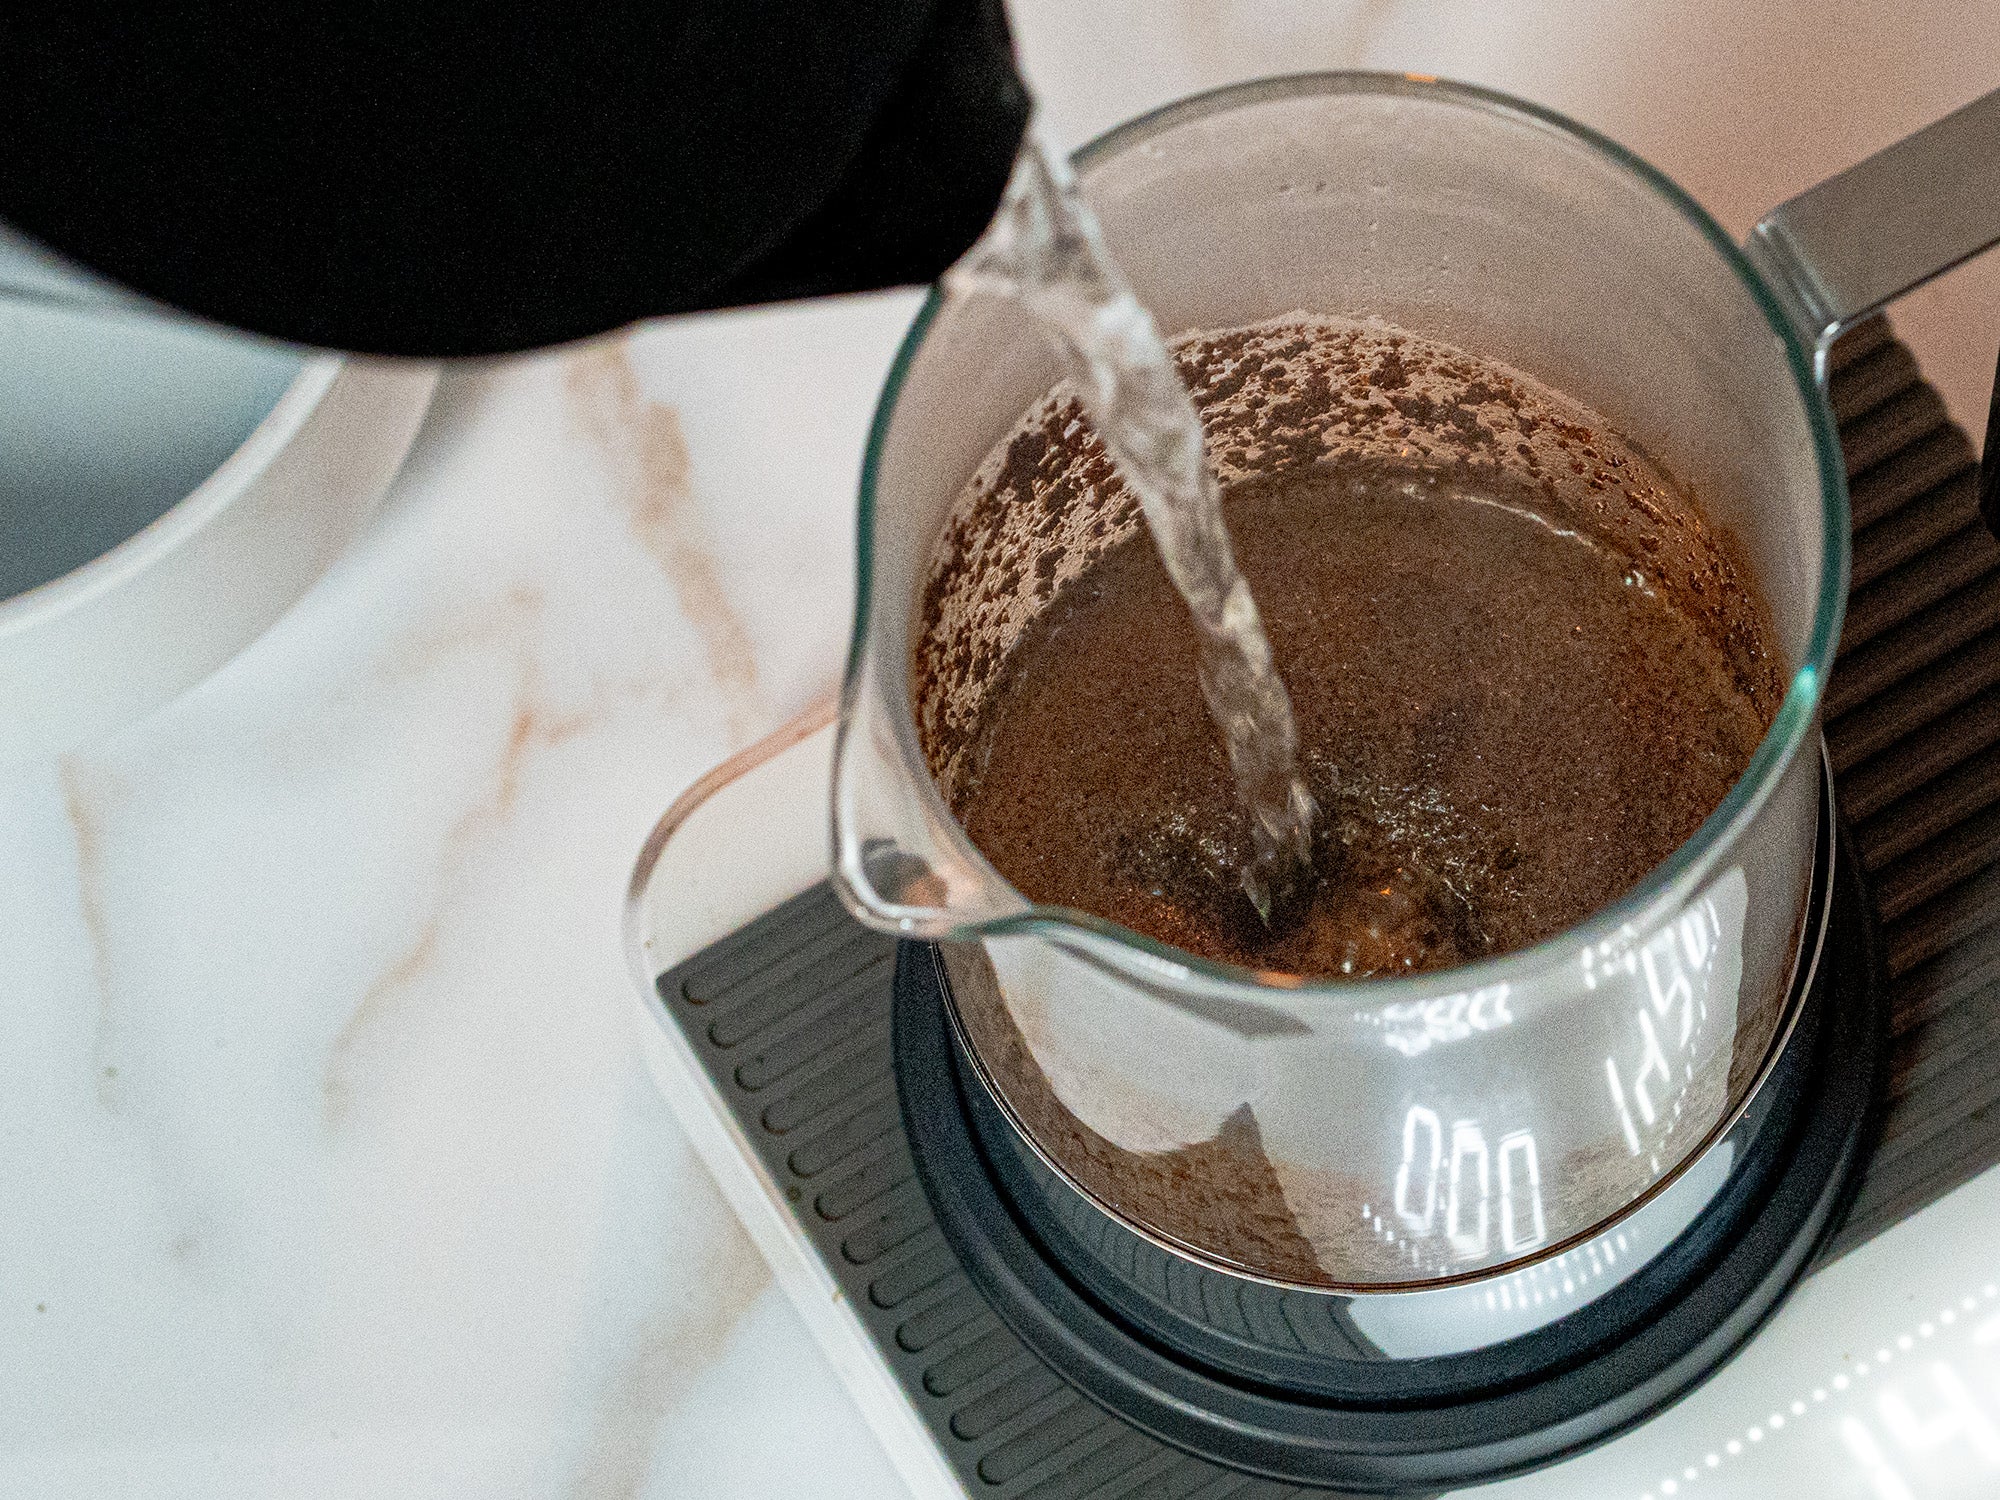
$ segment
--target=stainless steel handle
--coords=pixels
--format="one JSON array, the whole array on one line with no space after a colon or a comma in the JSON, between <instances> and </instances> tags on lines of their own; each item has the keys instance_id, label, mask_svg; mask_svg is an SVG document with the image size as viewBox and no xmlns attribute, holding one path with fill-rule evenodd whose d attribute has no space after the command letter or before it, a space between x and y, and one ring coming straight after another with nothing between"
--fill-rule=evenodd
<instances>
[{"instance_id":1,"label":"stainless steel handle","mask_svg":"<svg viewBox=\"0 0 2000 1500\"><path fill-rule=\"evenodd\" d=\"M1750 232L1745 251L1783 301L1794 326L1817 351L1817 374L1824 380L1829 346L1843 329L2000 240L2000 90L1996 90L1775 208Z\"/></svg>"}]
</instances>

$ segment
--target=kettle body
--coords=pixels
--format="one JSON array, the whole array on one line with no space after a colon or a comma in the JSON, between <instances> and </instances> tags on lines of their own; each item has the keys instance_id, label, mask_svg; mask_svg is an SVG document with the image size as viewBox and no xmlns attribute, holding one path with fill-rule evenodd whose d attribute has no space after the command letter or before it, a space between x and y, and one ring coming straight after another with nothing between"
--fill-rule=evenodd
<instances>
[{"instance_id":1,"label":"kettle body","mask_svg":"<svg viewBox=\"0 0 2000 1500\"><path fill-rule=\"evenodd\" d=\"M999 0L599 0L578 9L517 5L151 8L22 0L0 22L0 228L150 299L215 322L305 345L427 357L498 353L564 342L651 316L931 280L978 236L998 202L1029 112Z\"/></svg>"}]
</instances>

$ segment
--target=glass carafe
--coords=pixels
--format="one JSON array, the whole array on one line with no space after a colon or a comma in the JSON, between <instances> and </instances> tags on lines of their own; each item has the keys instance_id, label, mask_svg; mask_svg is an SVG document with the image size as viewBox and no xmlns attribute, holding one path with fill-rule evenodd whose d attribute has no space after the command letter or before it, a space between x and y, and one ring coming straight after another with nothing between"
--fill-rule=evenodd
<instances>
[{"instance_id":1,"label":"glass carafe","mask_svg":"<svg viewBox=\"0 0 2000 1500\"><path fill-rule=\"evenodd\" d=\"M1746 256L1684 192L1614 144L1536 108L1471 88L1391 75L1319 75L1239 86L1172 106L1100 139L1075 164L1109 247L1165 333L1239 326L1299 311L1382 321L1514 366L1592 409L1696 494L1763 589L1788 683L1776 720L1742 777L1693 837L1624 897L1577 926L1526 949L1443 972L1354 982L1305 982L1205 961L1084 913L1034 907L991 867L954 820L928 770L913 719L911 661L923 592L948 514L989 450L1060 375L1054 355L1018 308L994 296L932 296L896 360L871 436L861 495L859 600L834 773L834 882L862 921L941 946L961 1032L994 1095L1046 1163L1125 1225L1199 1262L1281 1284L1369 1291L1483 1275L1573 1246L1659 1195L1742 1110L1787 1026L1821 813L1818 717L1847 587L1848 507L1838 443L1817 378L1821 346L1866 298L1771 269L1778 251L1803 265L1814 236L1776 216ZM1293 1227L1263 1237L1243 1225L1274 1207Z\"/></svg>"}]
</instances>

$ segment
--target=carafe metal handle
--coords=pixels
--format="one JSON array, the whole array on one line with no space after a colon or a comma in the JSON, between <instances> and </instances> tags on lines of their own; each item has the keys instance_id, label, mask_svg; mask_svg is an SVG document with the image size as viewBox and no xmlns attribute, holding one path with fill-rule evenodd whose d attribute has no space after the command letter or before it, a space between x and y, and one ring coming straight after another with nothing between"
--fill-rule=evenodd
<instances>
[{"instance_id":1,"label":"carafe metal handle","mask_svg":"<svg viewBox=\"0 0 2000 1500\"><path fill-rule=\"evenodd\" d=\"M1817 348L1822 378L1829 346L1843 329L2000 241L2000 90L1994 91L1776 207L1750 232L1745 251L1784 301L1794 326Z\"/></svg>"},{"instance_id":2,"label":"carafe metal handle","mask_svg":"<svg viewBox=\"0 0 2000 1500\"><path fill-rule=\"evenodd\" d=\"M2000 241L2000 90L1995 90L1775 208L1750 232L1745 251L1783 302L1792 324L1816 350L1815 375L1825 383L1831 345L1842 331L1896 299ZM1981 512L1990 528L2000 534L2000 373L1998 368L1983 450L1979 491Z\"/></svg>"}]
</instances>

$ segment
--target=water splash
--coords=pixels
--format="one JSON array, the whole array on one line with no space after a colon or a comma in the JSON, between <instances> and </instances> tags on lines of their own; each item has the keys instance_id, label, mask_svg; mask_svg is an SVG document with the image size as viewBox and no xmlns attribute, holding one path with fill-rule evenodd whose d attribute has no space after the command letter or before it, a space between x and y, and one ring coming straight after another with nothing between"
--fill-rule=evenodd
<instances>
[{"instance_id":1,"label":"water splash","mask_svg":"<svg viewBox=\"0 0 2000 1500\"><path fill-rule=\"evenodd\" d=\"M1252 859L1241 872L1242 888L1267 924L1311 885L1313 826L1319 810L1296 769L1297 736L1290 698L1276 670L1257 606L1239 570L1222 516L1219 487L1205 457L1200 420L1157 328L1112 259L1064 157L1030 132L994 221L980 241L945 277L947 291L994 290L1018 300L1051 336L1099 436L1142 510L1167 572L1188 605L1200 638L1199 673L1202 694L1222 736L1252 837Z\"/></svg>"}]
</instances>

